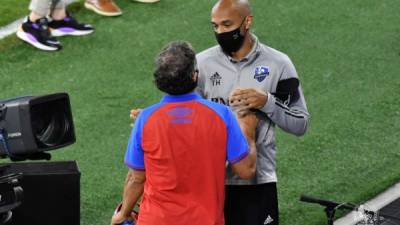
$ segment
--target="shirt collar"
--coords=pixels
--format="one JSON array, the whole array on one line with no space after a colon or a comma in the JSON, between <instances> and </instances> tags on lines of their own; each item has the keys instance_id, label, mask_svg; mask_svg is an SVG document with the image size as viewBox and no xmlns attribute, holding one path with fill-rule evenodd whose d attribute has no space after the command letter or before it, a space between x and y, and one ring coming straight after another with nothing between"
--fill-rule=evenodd
<instances>
[{"instance_id":1,"label":"shirt collar","mask_svg":"<svg viewBox=\"0 0 400 225\"><path fill-rule=\"evenodd\" d=\"M191 92L190 93L181 95L167 95L162 98L161 102L163 103L180 102L194 100L198 99L202 99L197 93Z\"/></svg>"}]
</instances>

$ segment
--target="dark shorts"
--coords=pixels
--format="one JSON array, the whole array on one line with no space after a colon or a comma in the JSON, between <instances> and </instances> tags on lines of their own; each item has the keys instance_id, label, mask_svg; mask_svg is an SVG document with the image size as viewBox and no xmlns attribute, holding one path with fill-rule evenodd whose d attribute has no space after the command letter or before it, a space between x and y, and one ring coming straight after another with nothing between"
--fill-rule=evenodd
<instances>
[{"instance_id":1,"label":"dark shorts","mask_svg":"<svg viewBox=\"0 0 400 225\"><path fill-rule=\"evenodd\" d=\"M266 183L268 184L252 185L227 185L226 188L225 213L225 225L279 225L277 190L276 183Z\"/></svg>"}]
</instances>

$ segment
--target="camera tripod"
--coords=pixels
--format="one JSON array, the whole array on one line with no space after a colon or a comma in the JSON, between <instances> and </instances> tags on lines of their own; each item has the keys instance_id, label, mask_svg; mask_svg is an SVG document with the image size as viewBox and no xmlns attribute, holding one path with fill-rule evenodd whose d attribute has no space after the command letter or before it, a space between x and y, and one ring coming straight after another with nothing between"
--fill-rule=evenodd
<instances>
[{"instance_id":1,"label":"camera tripod","mask_svg":"<svg viewBox=\"0 0 400 225\"><path fill-rule=\"evenodd\" d=\"M12 217L12 210L18 207L21 203L23 196L23 189L19 185L19 180L22 176L22 174L13 174L3 175L4 166L0 168L0 200L2 203L0 206L0 225L6 224L11 221Z\"/></svg>"}]
</instances>

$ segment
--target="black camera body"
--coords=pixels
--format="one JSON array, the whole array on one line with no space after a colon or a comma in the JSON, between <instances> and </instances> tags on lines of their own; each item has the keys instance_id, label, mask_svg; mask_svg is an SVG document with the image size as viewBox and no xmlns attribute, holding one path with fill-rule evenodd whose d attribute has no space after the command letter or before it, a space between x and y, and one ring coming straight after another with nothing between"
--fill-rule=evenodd
<instances>
[{"instance_id":1,"label":"black camera body","mask_svg":"<svg viewBox=\"0 0 400 225\"><path fill-rule=\"evenodd\" d=\"M26 159L33 155L39 155L44 152L67 146L75 142L75 135L70 103L68 94L64 93L57 93L43 96L32 96L20 97L3 101L0 101L0 157L8 157L12 160L18 161Z\"/></svg>"},{"instance_id":2,"label":"black camera body","mask_svg":"<svg viewBox=\"0 0 400 225\"><path fill-rule=\"evenodd\" d=\"M66 174L61 173L59 166L67 166L62 163L50 164L52 163L33 164L14 163L0 165L0 224L45 224L43 218L72 218L65 224L79 224L79 203L79 179L72 179ZM51 159L51 155L47 151L58 149L75 143L75 133L69 97L66 92L40 96L26 96L0 101L0 158L9 158L14 161ZM64 205L72 206L74 210L68 209L65 214L52 213L53 217L44 216L35 208L42 209L48 202L55 201L62 200ZM71 187L76 187L72 190L58 192L64 187ZM52 204L50 209L59 210ZM18 179L25 176L21 183ZM22 197L24 193L25 198L22 204ZM68 196L64 197L65 192ZM39 219L41 222L34 221ZM54 223L53 219L50 224Z\"/></svg>"}]
</instances>

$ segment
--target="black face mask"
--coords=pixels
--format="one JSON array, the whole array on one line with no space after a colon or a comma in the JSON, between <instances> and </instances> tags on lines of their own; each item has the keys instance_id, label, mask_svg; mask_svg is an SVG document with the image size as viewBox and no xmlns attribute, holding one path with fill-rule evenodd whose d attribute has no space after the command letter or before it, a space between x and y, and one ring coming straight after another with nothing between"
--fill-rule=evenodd
<instances>
[{"instance_id":1,"label":"black face mask","mask_svg":"<svg viewBox=\"0 0 400 225\"><path fill-rule=\"evenodd\" d=\"M232 53L236 52L242 47L244 42L245 37L246 36L241 34L240 29L242 26L246 18L242 21L242 22L240 26L236 29L228 32L220 33L215 32L215 36L217 40L217 41L224 52L232 57Z\"/></svg>"}]
</instances>

